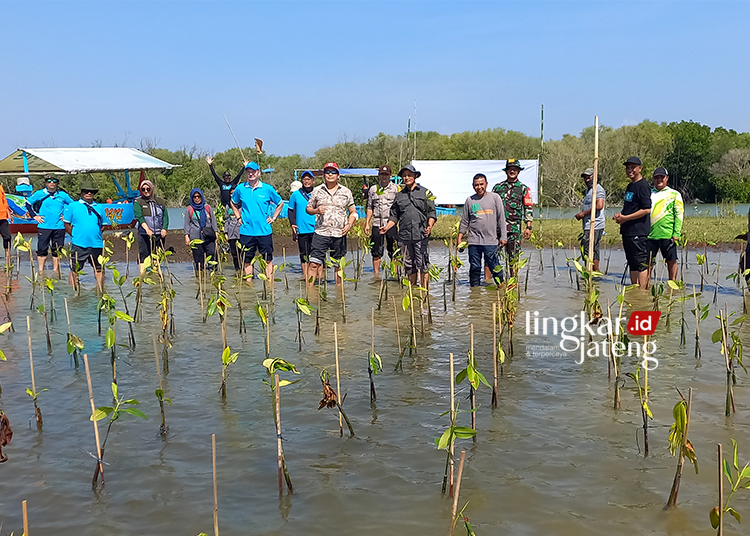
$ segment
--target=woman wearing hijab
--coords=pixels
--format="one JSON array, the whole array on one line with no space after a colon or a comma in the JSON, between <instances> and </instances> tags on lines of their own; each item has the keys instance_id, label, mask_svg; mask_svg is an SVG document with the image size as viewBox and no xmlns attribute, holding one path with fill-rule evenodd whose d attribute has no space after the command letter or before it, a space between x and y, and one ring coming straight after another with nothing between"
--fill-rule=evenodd
<instances>
[{"instance_id":1,"label":"woman wearing hijab","mask_svg":"<svg viewBox=\"0 0 750 536\"><path fill-rule=\"evenodd\" d=\"M218 230L215 216L207 203L206 205L202 189L194 188L190 195L190 203L185 213L184 228L185 242L189 247L192 240L202 240L201 244L197 242L192 248L194 262L196 269L203 269L205 261L209 256L215 260L215 241Z\"/></svg>"},{"instance_id":2,"label":"woman wearing hijab","mask_svg":"<svg viewBox=\"0 0 750 536\"><path fill-rule=\"evenodd\" d=\"M154 252L165 248L164 243L169 223L168 213L165 202L161 197L155 195L153 183L147 179L141 182L140 191L141 195L134 201L134 216L138 224L139 246L139 266L142 274L144 267L144 261Z\"/></svg>"}]
</instances>

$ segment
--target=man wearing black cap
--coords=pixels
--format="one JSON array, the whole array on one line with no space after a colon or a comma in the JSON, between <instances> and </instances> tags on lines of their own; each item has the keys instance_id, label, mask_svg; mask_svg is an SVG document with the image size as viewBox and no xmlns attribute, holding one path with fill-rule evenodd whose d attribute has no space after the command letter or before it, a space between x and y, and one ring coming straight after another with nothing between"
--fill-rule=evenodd
<instances>
[{"instance_id":1,"label":"man wearing black cap","mask_svg":"<svg viewBox=\"0 0 750 536\"><path fill-rule=\"evenodd\" d=\"M619 224L623 242L623 246L630 271L632 284L638 283L641 289L645 289L648 282L648 267L649 255L648 236L650 231L651 191L647 181L642 178L642 163L638 157L633 156L627 159L624 163L626 174L631 181L626 188L625 197L622 211L614 215L615 222Z\"/></svg>"},{"instance_id":2,"label":"man wearing black cap","mask_svg":"<svg viewBox=\"0 0 750 536\"><path fill-rule=\"evenodd\" d=\"M576 214L575 219L583 221L583 232L581 242L583 254L587 256L589 254L590 234L590 225L591 209L593 197L593 182L594 168L587 168L581 175L585 182L587 189L586 193L582 202L581 212ZM596 211L594 227L594 242L593 269L599 272L599 258L600 260L599 246L605 227L604 207L606 194L604 189L598 182L596 196Z\"/></svg>"},{"instance_id":3,"label":"man wearing black cap","mask_svg":"<svg viewBox=\"0 0 750 536\"><path fill-rule=\"evenodd\" d=\"M668 178L668 171L663 167L657 167L653 173L653 182L654 188L651 193L652 209L650 216L649 251L652 260L660 250L667 264L669 280L677 281L678 265L678 255L676 241L680 239L682 229L684 210L684 203L680 192L667 186Z\"/></svg>"},{"instance_id":4,"label":"man wearing black cap","mask_svg":"<svg viewBox=\"0 0 750 536\"><path fill-rule=\"evenodd\" d=\"M511 261L519 254L521 246L521 237L528 240L531 236L533 216L532 210L533 204L530 189L517 178L523 169L518 159L512 158L506 161L506 165L503 170L506 174L507 180L493 186L492 191L500 196L503 202L507 227L507 243L505 247L506 253ZM526 225L522 233L522 221Z\"/></svg>"},{"instance_id":5,"label":"man wearing black cap","mask_svg":"<svg viewBox=\"0 0 750 536\"><path fill-rule=\"evenodd\" d=\"M398 223L398 241L404 256L404 269L411 284L417 284L417 274L421 274L420 284L427 289L428 281L428 266L429 262L428 245L429 236L436 219L435 197L428 189L421 186L414 181L422 174L415 169L413 165L407 165L400 170L398 175L403 178L403 186L394 199L387 224L379 229L381 235L385 234Z\"/></svg>"},{"instance_id":6,"label":"man wearing black cap","mask_svg":"<svg viewBox=\"0 0 750 536\"><path fill-rule=\"evenodd\" d=\"M373 244L371 252L375 277L379 277L381 261L384 251L384 242L385 242L389 257L392 258L395 249L396 229L392 228L384 235L380 235L380 228L387 224L390 215L390 211L399 188L391 180L391 167L383 164L378 171L379 184L370 187L366 200L366 220L364 229L366 235L370 236L370 230L372 224L372 238Z\"/></svg>"}]
</instances>

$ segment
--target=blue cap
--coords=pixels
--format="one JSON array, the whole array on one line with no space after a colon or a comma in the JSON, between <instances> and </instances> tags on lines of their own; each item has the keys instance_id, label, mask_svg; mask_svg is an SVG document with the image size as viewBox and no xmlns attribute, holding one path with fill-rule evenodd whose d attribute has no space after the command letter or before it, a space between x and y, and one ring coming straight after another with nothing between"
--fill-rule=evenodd
<instances>
[{"instance_id":1,"label":"blue cap","mask_svg":"<svg viewBox=\"0 0 750 536\"><path fill-rule=\"evenodd\" d=\"M307 170L303 172L301 176L303 178L306 176L311 176L309 177L314 178L314 176L312 172L308 170Z\"/></svg>"},{"instance_id":2,"label":"blue cap","mask_svg":"<svg viewBox=\"0 0 750 536\"><path fill-rule=\"evenodd\" d=\"M255 162L250 162L245 165L245 169L259 170L260 169L258 164Z\"/></svg>"}]
</instances>

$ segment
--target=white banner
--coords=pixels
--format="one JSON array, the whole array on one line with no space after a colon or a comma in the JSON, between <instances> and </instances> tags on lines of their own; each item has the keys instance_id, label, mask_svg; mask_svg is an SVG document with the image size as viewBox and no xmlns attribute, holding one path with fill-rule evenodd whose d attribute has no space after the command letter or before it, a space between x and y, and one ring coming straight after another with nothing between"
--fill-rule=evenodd
<instances>
[{"instance_id":1,"label":"white banner","mask_svg":"<svg viewBox=\"0 0 750 536\"><path fill-rule=\"evenodd\" d=\"M506 175L503 170L506 160L412 160L412 164L421 175L417 182L423 186L429 188L436 197L436 204L445 205L463 205L467 197L473 194L472 181L475 174L482 173L487 177L489 190L496 184L506 180ZM520 160L521 165L524 169L519 173L519 180L530 188L534 204L538 204L538 160Z\"/></svg>"}]
</instances>

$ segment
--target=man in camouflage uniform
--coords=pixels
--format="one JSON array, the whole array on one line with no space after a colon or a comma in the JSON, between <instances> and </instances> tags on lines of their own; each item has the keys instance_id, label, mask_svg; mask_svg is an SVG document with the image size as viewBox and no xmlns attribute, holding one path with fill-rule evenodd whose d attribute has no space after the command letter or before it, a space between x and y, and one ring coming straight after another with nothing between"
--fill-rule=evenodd
<instances>
[{"instance_id":1,"label":"man in camouflage uniform","mask_svg":"<svg viewBox=\"0 0 750 536\"><path fill-rule=\"evenodd\" d=\"M521 246L521 236L528 240L531 236L533 216L532 211L532 199L530 189L517 179L522 169L519 159L513 158L506 161L506 166L503 170L507 177L506 181L494 185L492 191L501 197L505 210L505 217L507 224L507 243L505 247L506 254L511 261L519 254ZM522 232L522 221L525 225Z\"/></svg>"}]
</instances>

